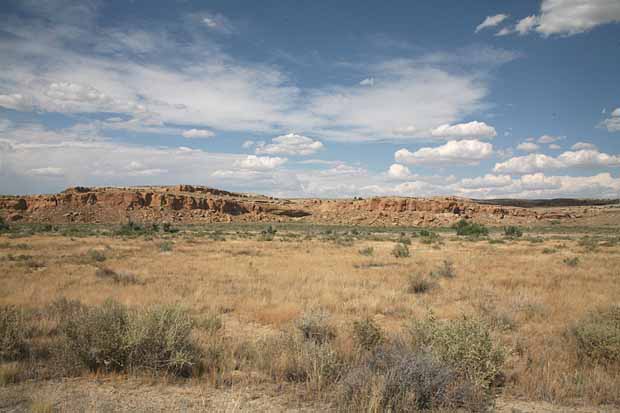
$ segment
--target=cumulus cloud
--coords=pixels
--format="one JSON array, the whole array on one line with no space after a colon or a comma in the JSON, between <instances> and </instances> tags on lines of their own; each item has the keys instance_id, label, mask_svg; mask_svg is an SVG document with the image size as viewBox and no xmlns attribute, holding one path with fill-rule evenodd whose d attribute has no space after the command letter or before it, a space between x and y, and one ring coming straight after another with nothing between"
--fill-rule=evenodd
<instances>
[{"instance_id":1,"label":"cumulus cloud","mask_svg":"<svg viewBox=\"0 0 620 413\"><path fill-rule=\"evenodd\" d=\"M609 132L616 132L620 131L620 108L617 108L611 112L610 117L604 120L601 124L601 126L605 127Z\"/></svg>"},{"instance_id":2,"label":"cumulus cloud","mask_svg":"<svg viewBox=\"0 0 620 413\"><path fill-rule=\"evenodd\" d=\"M507 27L504 27L498 31L495 35L496 36L505 36L513 33L513 31L511 28Z\"/></svg>"},{"instance_id":3,"label":"cumulus cloud","mask_svg":"<svg viewBox=\"0 0 620 413\"><path fill-rule=\"evenodd\" d=\"M562 137L547 135L543 135L537 139L537 142L543 144L547 144L555 142L563 139Z\"/></svg>"},{"instance_id":4,"label":"cumulus cloud","mask_svg":"<svg viewBox=\"0 0 620 413\"><path fill-rule=\"evenodd\" d=\"M515 29L516 32L521 35L525 35L533 29L534 29L539 20L538 16L532 15L522 19L516 24Z\"/></svg>"},{"instance_id":5,"label":"cumulus cloud","mask_svg":"<svg viewBox=\"0 0 620 413\"><path fill-rule=\"evenodd\" d=\"M408 167L400 164L393 164L389 167L388 172L388 176L394 179L407 179L411 178L412 175Z\"/></svg>"},{"instance_id":6,"label":"cumulus cloud","mask_svg":"<svg viewBox=\"0 0 620 413\"><path fill-rule=\"evenodd\" d=\"M497 173L508 173L527 174L541 171L574 167L615 167L620 166L620 156L611 155L600 152L596 150L579 150L577 151L568 151L561 154L557 157L553 157L542 154L532 154L525 156L512 158L504 162L495 164L494 171Z\"/></svg>"},{"instance_id":7,"label":"cumulus cloud","mask_svg":"<svg viewBox=\"0 0 620 413\"><path fill-rule=\"evenodd\" d=\"M443 145L436 147L428 147L422 148L412 153L406 149L400 149L395 154L395 161L406 164L423 164L436 165L448 163L471 164L477 164L481 160L490 158L493 153L493 146L489 143L476 140L459 140L461 141L452 140Z\"/></svg>"},{"instance_id":8,"label":"cumulus cloud","mask_svg":"<svg viewBox=\"0 0 620 413\"><path fill-rule=\"evenodd\" d=\"M289 133L289 134L276 137L272 139L272 143L268 144L258 144L255 150L257 154L267 154L271 155L276 154L283 154L303 156L314 154L325 146L319 141L315 140L308 137L293 133Z\"/></svg>"},{"instance_id":9,"label":"cumulus cloud","mask_svg":"<svg viewBox=\"0 0 620 413\"><path fill-rule=\"evenodd\" d=\"M597 148L594 144L586 142L578 142L571 146L571 149L576 150L597 150Z\"/></svg>"},{"instance_id":10,"label":"cumulus cloud","mask_svg":"<svg viewBox=\"0 0 620 413\"><path fill-rule=\"evenodd\" d=\"M19 94L0 94L0 107L21 111L24 110L30 110L31 106L27 101L27 100L23 95Z\"/></svg>"},{"instance_id":11,"label":"cumulus cloud","mask_svg":"<svg viewBox=\"0 0 620 413\"><path fill-rule=\"evenodd\" d=\"M496 14L498 15L491 16L487 16L483 21L483 22L478 25L475 30L476 33L486 28L494 27L498 25L508 18L509 16L505 14Z\"/></svg>"},{"instance_id":12,"label":"cumulus cloud","mask_svg":"<svg viewBox=\"0 0 620 413\"><path fill-rule=\"evenodd\" d=\"M261 157L254 155L248 155L245 159L239 160L234 163L234 165L243 169L254 170L258 171L271 170L283 165L287 162L286 158L263 156L265 157Z\"/></svg>"},{"instance_id":13,"label":"cumulus cloud","mask_svg":"<svg viewBox=\"0 0 620 413\"><path fill-rule=\"evenodd\" d=\"M538 150L540 148L538 144L531 142L524 142L519 144L516 148L519 150L526 152L534 152Z\"/></svg>"},{"instance_id":14,"label":"cumulus cloud","mask_svg":"<svg viewBox=\"0 0 620 413\"><path fill-rule=\"evenodd\" d=\"M494 138L497 134L495 128L483 122L475 121L453 125L447 124L441 125L435 128L431 132L431 136L439 138Z\"/></svg>"},{"instance_id":15,"label":"cumulus cloud","mask_svg":"<svg viewBox=\"0 0 620 413\"><path fill-rule=\"evenodd\" d=\"M210 138L215 136L215 135L212 131L204 129L190 129L190 130L183 131L182 136L186 138Z\"/></svg>"},{"instance_id":16,"label":"cumulus cloud","mask_svg":"<svg viewBox=\"0 0 620 413\"><path fill-rule=\"evenodd\" d=\"M556 150L558 150L562 148L560 145L556 144L550 144L549 147L549 149Z\"/></svg>"},{"instance_id":17,"label":"cumulus cloud","mask_svg":"<svg viewBox=\"0 0 620 413\"><path fill-rule=\"evenodd\" d=\"M374 78L370 77L371 78L366 78L361 81L360 80L360 85L365 86L373 86L374 84Z\"/></svg>"},{"instance_id":18,"label":"cumulus cloud","mask_svg":"<svg viewBox=\"0 0 620 413\"><path fill-rule=\"evenodd\" d=\"M600 25L620 22L620 3L616 0L542 0L539 14L526 17L520 20L517 24L515 31L522 35L535 30L544 36L557 35L570 36L588 31Z\"/></svg>"}]
</instances>

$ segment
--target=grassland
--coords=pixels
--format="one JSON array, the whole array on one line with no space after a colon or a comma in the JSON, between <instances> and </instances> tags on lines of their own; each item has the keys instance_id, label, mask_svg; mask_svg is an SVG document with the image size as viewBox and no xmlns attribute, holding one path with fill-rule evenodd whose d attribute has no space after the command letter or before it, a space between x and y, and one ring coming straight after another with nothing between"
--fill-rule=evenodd
<instances>
[{"instance_id":1,"label":"grassland","mask_svg":"<svg viewBox=\"0 0 620 413\"><path fill-rule=\"evenodd\" d=\"M518 231L492 228L489 235L457 236L453 229L386 228L294 225L227 225L181 227L29 226L14 227L0 236L0 306L16 316L5 317L3 359L0 365L0 409L19 411L92 410L333 411L407 411L403 406L449 410L520 409L524 411L613 410L620 407L620 314L620 238L619 228L522 228ZM134 355L142 351L135 340L116 369L106 360L89 364L75 359L82 341L71 341L67 319L102 322L93 314L111 303L127 321L127 333L135 338L137 330L162 332L163 326L176 332L186 328L188 336L174 335L184 355L168 352L155 362ZM404 362L410 370L437 381L446 395L458 387L460 394L424 403L407 399L411 394L386 397L390 377L427 392L416 375L400 376ZM20 326L16 338L8 334L9 324ZM350 396L351 391L372 395L363 400ZM10 355L6 343L22 341ZM385 371L374 367L386 362Z\"/></svg>"}]
</instances>

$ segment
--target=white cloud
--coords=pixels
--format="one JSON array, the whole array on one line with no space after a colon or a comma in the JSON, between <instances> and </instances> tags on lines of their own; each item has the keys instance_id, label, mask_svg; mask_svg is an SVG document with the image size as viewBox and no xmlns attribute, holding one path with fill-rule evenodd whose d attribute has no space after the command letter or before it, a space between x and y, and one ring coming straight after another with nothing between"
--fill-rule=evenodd
<instances>
[{"instance_id":1,"label":"white cloud","mask_svg":"<svg viewBox=\"0 0 620 413\"><path fill-rule=\"evenodd\" d=\"M577 150L597 150L597 148L594 144L586 142L578 142L570 147L572 148L570 149Z\"/></svg>"},{"instance_id":2,"label":"white cloud","mask_svg":"<svg viewBox=\"0 0 620 413\"><path fill-rule=\"evenodd\" d=\"M499 175L487 174L482 177L470 178L466 178L461 181L461 186L465 188L470 188L474 189L483 188L491 188L504 187L512 184L513 181L510 175Z\"/></svg>"},{"instance_id":3,"label":"white cloud","mask_svg":"<svg viewBox=\"0 0 620 413\"><path fill-rule=\"evenodd\" d=\"M245 159L239 160L234 163L234 167L235 166L245 169L258 171L271 170L276 168L282 165L287 162L287 158L273 157L267 157L269 156L260 157L253 155L248 155Z\"/></svg>"},{"instance_id":4,"label":"white cloud","mask_svg":"<svg viewBox=\"0 0 620 413\"><path fill-rule=\"evenodd\" d=\"M550 144L549 147L549 149L556 150L558 150L562 148L560 145L556 144Z\"/></svg>"},{"instance_id":5,"label":"white cloud","mask_svg":"<svg viewBox=\"0 0 620 413\"><path fill-rule=\"evenodd\" d=\"M367 175L367 170L363 168L346 164L347 163L340 163L332 168L320 172L320 174L330 176L362 176Z\"/></svg>"},{"instance_id":6,"label":"white cloud","mask_svg":"<svg viewBox=\"0 0 620 413\"><path fill-rule=\"evenodd\" d=\"M561 162L554 158L543 154L530 154L530 155L519 157L514 157L504 162L495 164L494 172L499 173L505 172L506 173L514 173L525 174L547 169L561 168L562 166Z\"/></svg>"},{"instance_id":7,"label":"white cloud","mask_svg":"<svg viewBox=\"0 0 620 413\"><path fill-rule=\"evenodd\" d=\"M476 27L475 31L476 33L483 29L496 26L503 22L503 21L509 17L508 15L504 14L496 14L498 15L491 16L487 16L482 23L481 23Z\"/></svg>"},{"instance_id":8,"label":"white cloud","mask_svg":"<svg viewBox=\"0 0 620 413\"><path fill-rule=\"evenodd\" d=\"M563 139L563 137L560 137L548 135L543 135L537 139L537 142L543 144L547 144L555 142Z\"/></svg>"},{"instance_id":9,"label":"white cloud","mask_svg":"<svg viewBox=\"0 0 620 413\"><path fill-rule=\"evenodd\" d=\"M413 153L405 149L398 150L395 154L395 161L406 164L428 164L433 165L449 163L472 164L477 164L481 160L490 158L493 152L493 146L489 143L476 140L462 140L458 141L452 140L441 146L431 148L431 147L422 148Z\"/></svg>"},{"instance_id":10,"label":"white cloud","mask_svg":"<svg viewBox=\"0 0 620 413\"><path fill-rule=\"evenodd\" d=\"M498 31L495 35L496 36L505 36L513 33L513 31L511 28L507 27L504 27Z\"/></svg>"},{"instance_id":11,"label":"white cloud","mask_svg":"<svg viewBox=\"0 0 620 413\"><path fill-rule=\"evenodd\" d=\"M456 125L445 124L435 128L431 132L432 137L444 138L494 138L497 134L495 128L483 122L473 121L468 123L454 124Z\"/></svg>"},{"instance_id":12,"label":"white cloud","mask_svg":"<svg viewBox=\"0 0 620 413\"><path fill-rule=\"evenodd\" d=\"M519 144L516 148L519 150L526 152L533 152L537 151L540 147L540 146L532 142L524 142Z\"/></svg>"},{"instance_id":13,"label":"white cloud","mask_svg":"<svg viewBox=\"0 0 620 413\"><path fill-rule=\"evenodd\" d=\"M12 94L8 95L4 94L0 94L0 107L21 111L24 110L30 110L31 106L24 97L20 94Z\"/></svg>"},{"instance_id":14,"label":"white cloud","mask_svg":"<svg viewBox=\"0 0 620 413\"><path fill-rule=\"evenodd\" d=\"M204 129L190 129L190 130L183 131L182 136L186 138L210 138L215 136L215 135L212 131Z\"/></svg>"},{"instance_id":15,"label":"white cloud","mask_svg":"<svg viewBox=\"0 0 620 413\"><path fill-rule=\"evenodd\" d=\"M257 145L255 150L257 154L283 154L304 156L314 154L325 146L319 141L315 140L308 137L292 133L276 137L272 139L272 143L268 144L261 144Z\"/></svg>"},{"instance_id":16,"label":"white cloud","mask_svg":"<svg viewBox=\"0 0 620 413\"><path fill-rule=\"evenodd\" d=\"M616 0L542 0L540 14L527 17L521 20L517 26L520 26L519 34L524 34L534 29L538 32L545 36L556 35L564 35L568 36L582 33L604 24L620 22L620 3Z\"/></svg>"},{"instance_id":17,"label":"white cloud","mask_svg":"<svg viewBox=\"0 0 620 413\"><path fill-rule=\"evenodd\" d=\"M515 27L515 31L521 35L524 35L530 32L539 22L539 18L535 15L531 15L522 19L517 23Z\"/></svg>"},{"instance_id":18,"label":"white cloud","mask_svg":"<svg viewBox=\"0 0 620 413\"><path fill-rule=\"evenodd\" d=\"M525 175L520 178L520 182L522 187L529 190L552 189L556 189L561 187L561 179L558 177L547 177L542 173L537 173L535 174Z\"/></svg>"},{"instance_id":19,"label":"white cloud","mask_svg":"<svg viewBox=\"0 0 620 413\"><path fill-rule=\"evenodd\" d=\"M610 117L604 120L601 124L604 127L610 132L616 132L620 131L620 108L617 108L611 112Z\"/></svg>"},{"instance_id":20,"label":"white cloud","mask_svg":"<svg viewBox=\"0 0 620 413\"><path fill-rule=\"evenodd\" d=\"M392 164L389 168L388 172L388 176L395 179L410 179L412 174L411 173L408 167L400 164Z\"/></svg>"},{"instance_id":21,"label":"white cloud","mask_svg":"<svg viewBox=\"0 0 620 413\"><path fill-rule=\"evenodd\" d=\"M373 86L374 84L374 78L372 77L368 78L366 78L361 81L360 82L359 84L363 86Z\"/></svg>"},{"instance_id":22,"label":"white cloud","mask_svg":"<svg viewBox=\"0 0 620 413\"><path fill-rule=\"evenodd\" d=\"M600 152L596 150L580 150L576 151L568 151L561 154L557 158L542 154L532 154L525 156L512 158L504 162L495 164L494 171L497 173L509 173L526 174L541 171L574 167L615 167L620 166L620 156L611 155Z\"/></svg>"}]
</instances>

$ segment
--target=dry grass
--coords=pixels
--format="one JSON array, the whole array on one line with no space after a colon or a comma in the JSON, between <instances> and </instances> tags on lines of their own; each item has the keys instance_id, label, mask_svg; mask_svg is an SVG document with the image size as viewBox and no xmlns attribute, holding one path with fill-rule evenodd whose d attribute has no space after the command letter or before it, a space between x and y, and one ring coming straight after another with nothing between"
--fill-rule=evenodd
<instances>
[{"instance_id":1,"label":"dry grass","mask_svg":"<svg viewBox=\"0 0 620 413\"><path fill-rule=\"evenodd\" d=\"M443 234L440 243L427 244L420 238L413 238L410 257L402 258L393 256L394 239L371 238L342 242L291 236L279 230L268 243L257 236L184 237L182 232L175 235L173 251L161 253L161 239L88 237L77 240L60 236L36 235L15 240L1 237L0 306L11 305L31 309L42 309L60 297L79 300L86 305L101 305L108 297L132 308L181 303L197 320L215 315L223 322L215 338L209 328L197 328L194 334L208 356L217 361L218 377L206 375L215 384L238 382L254 384L267 380L282 380L290 371L286 369L305 371L307 361L281 351L272 371L256 379L259 349L254 345L272 339L279 345L290 343L305 352L342 363L338 354L355 353L354 321L371 318L386 338L404 334L414 319L426 319L430 309L437 320L456 320L467 314L480 317L493 327L493 337L507 348L504 395L527 400L541 400L562 404L620 404L620 365L581 362L569 328L596 310L620 302L620 245L613 243L585 252L577 237L563 235L561 242L546 234L543 243L512 240L497 245ZM337 332L332 345L337 354L320 343L309 343L294 334L301 316L318 311L329 315L330 328ZM445 259L450 262L457 277L433 277L439 287L430 294L409 294L408 287L409 274L427 274L445 267ZM83 259L89 252L106 248L105 265L118 273L132 273L141 283L119 283L95 276L97 263ZM309 371L313 393L328 388L336 372ZM33 268L6 257L19 254L19 245L29 244L28 255L45 266ZM369 258L358 251L371 248L373 261L382 265L368 265ZM579 257L576 267L564 262ZM553 254L542 253L548 249L558 251Z\"/></svg>"}]
</instances>

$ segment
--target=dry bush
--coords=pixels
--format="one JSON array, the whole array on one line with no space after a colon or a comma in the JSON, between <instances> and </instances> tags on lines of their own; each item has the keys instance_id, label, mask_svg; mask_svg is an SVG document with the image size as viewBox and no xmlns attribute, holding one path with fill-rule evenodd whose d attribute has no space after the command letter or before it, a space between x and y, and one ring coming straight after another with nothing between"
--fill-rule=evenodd
<instances>
[{"instance_id":1,"label":"dry bush","mask_svg":"<svg viewBox=\"0 0 620 413\"><path fill-rule=\"evenodd\" d=\"M453 263L449 260L443 260L441 265L435 270L431 271L430 276L433 277L449 278L450 279L456 277L456 271Z\"/></svg>"},{"instance_id":2,"label":"dry bush","mask_svg":"<svg viewBox=\"0 0 620 413\"><path fill-rule=\"evenodd\" d=\"M354 321L353 326L353 338L357 345L366 350L371 350L384 342L384 334L380 327L370 318L365 318L361 320Z\"/></svg>"},{"instance_id":3,"label":"dry bush","mask_svg":"<svg viewBox=\"0 0 620 413\"><path fill-rule=\"evenodd\" d=\"M269 375L276 382L283 382L305 383L312 392L321 392L327 385L337 382L345 370L344 356L338 352L331 342L318 342L307 339L301 335L288 332L284 332L275 336L257 342L256 356L256 363L258 368Z\"/></svg>"},{"instance_id":4,"label":"dry bush","mask_svg":"<svg viewBox=\"0 0 620 413\"><path fill-rule=\"evenodd\" d=\"M301 333L304 339L314 342L318 344L323 344L332 340L336 337L336 329L330 322L329 316L326 312L318 310L319 311L313 311L307 312L296 322L296 326Z\"/></svg>"},{"instance_id":5,"label":"dry bush","mask_svg":"<svg viewBox=\"0 0 620 413\"><path fill-rule=\"evenodd\" d=\"M413 294L423 294L429 292L434 289L438 287L438 283L428 277L418 274L410 275L408 281L407 292Z\"/></svg>"},{"instance_id":6,"label":"dry bush","mask_svg":"<svg viewBox=\"0 0 620 413\"><path fill-rule=\"evenodd\" d=\"M118 272L106 267L96 269L95 276L99 278L112 280L113 282L125 285L134 284L143 284L143 281L134 274L129 272L123 271L118 271Z\"/></svg>"},{"instance_id":7,"label":"dry bush","mask_svg":"<svg viewBox=\"0 0 620 413\"><path fill-rule=\"evenodd\" d=\"M612 305L610 307L593 312L583 319L577 322L569 331L574 339L576 351L580 360L598 363L603 365L620 362L620 305Z\"/></svg>"},{"instance_id":8,"label":"dry bush","mask_svg":"<svg viewBox=\"0 0 620 413\"><path fill-rule=\"evenodd\" d=\"M393 247L392 251L392 255L397 258L405 258L410 256L410 252L408 247L405 244L399 243Z\"/></svg>"},{"instance_id":9,"label":"dry bush","mask_svg":"<svg viewBox=\"0 0 620 413\"><path fill-rule=\"evenodd\" d=\"M395 412L414 412L424 410L433 410L452 411L460 409L468 411L483 411L490 405L491 397L462 376L448 364L423 351L415 351L403 344L393 344L379 348L344 377L339 386L339 406L340 411Z\"/></svg>"},{"instance_id":10,"label":"dry bush","mask_svg":"<svg viewBox=\"0 0 620 413\"><path fill-rule=\"evenodd\" d=\"M20 376L22 373L22 369L19 363L15 362L11 362L13 363L0 364L0 386L4 386L16 383L20 381Z\"/></svg>"},{"instance_id":11,"label":"dry bush","mask_svg":"<svg viewBox=\"0 0 620 413\"><path fill-rule=\"evenodd\" d=\"M24 311L13 306L0 306L0 361L9 361L22 359L28 354L29 350L28 340L29 336L29 329Z\"/></svg>"}]
</instances>

